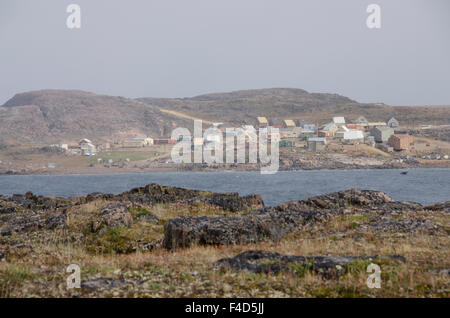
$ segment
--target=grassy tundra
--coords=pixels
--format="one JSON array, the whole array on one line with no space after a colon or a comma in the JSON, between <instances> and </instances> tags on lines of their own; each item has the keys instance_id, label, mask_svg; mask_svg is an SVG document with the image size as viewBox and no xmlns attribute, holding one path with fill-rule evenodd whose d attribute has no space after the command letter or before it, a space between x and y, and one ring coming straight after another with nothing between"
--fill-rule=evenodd
<instances>
[{"instance_id":1,"label":"grassy tundra","mask_svg":"<svg viewBox=\"0 0 450 318\"><path fill-rule=\"evenodd\" d=\"M271 239L269 235L248 243L238 237L235 244L209 244L205 241L182 248L170 249L163 245L170 221L181 216L226 218L243 218L258 209L267 209L271 214L272 208L264 208L256 198L243 202L240 209L231 208L227 200L240 203L241 198L223 196L217 199L213 193L179 189L173 194L170 187L151 188L147 186L116 196L93 196L88 198L50 199L39 203L57 207L47 208L37 204L30 209L30 202L39 202L38 197L23 199L1 198L0 230L0 297L284 297L449 297L450 239L450 218L447 204L424 207L414 204L364 202L358 199L353 201L346 199L348 192L296 202L302 208L327 209L333 206L336 213L319 221L309 221L291 230L282 237ZM217 266L217 261L250 250L262 250L288 255L315 256L379 256L400 255L404 261L386 258L376 258L372 260L356 260L346 264L343 272L339 275L328 277L314 270L312 263L291 263L283 271L242 271ZM65 270L70 263L80 265L82 287L68 290L66 281L69 274ZM377 263L381 269L381 288L368 288L366 283L369 273L365 272L370 263ZM268 259L261 261L260 265L269 267L278 261ZM292 206L279 208L289 214ZM233 230L226 228L223 235Z\"/></svg>"}]
</instances>

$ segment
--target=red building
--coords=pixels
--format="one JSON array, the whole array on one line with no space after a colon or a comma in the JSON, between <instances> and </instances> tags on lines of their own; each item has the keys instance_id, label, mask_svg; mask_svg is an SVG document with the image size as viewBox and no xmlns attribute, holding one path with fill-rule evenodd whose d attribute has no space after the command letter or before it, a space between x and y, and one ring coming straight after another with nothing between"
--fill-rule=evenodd
<instances>
[{"instance_id":1,"label":"red building","mask_svg":"<svg viewBox=\"0 0 450 318\"><path fill-rule=\"evenodd\" d=\"M317 134L318 137L332 137L334 136L334 132L332 131L319 130Z\"/></svg>"},{"instance_id":2,"label":"red building","mask_svg":"<svg viewBox=\"0 0 450 318\"><path fill-rule=\"evenodd\" d=\"M273 119L271 120L270 121L270 125L275 128L279 128L279 129L283 128L283 122L279 119Z\"/></svg>"},{"instance_id":3,"label":"red building","mask_svg":"<svg viewBox=\"0 0 450 318\"><path fill-rule=\"evenodd\" d=\"M177 142L176 140L172 139L164 138L166 139L154 139L154 144L176 144Z\"/></svg>"},{"instance_id":4,"label":"red building","mask_svg":"<svg viewBox=\"0 0 450 318\"><path fill-rule=\"evenodd\" d=\"M388 143L391 146L397 151L409 149L410 147L414 145L414 137L410 135L404 134L394 134L389 138Z\"/></svg>"},{"instance_id":5,"label":"red building","mask_svg":"<svg viewBox=\"0 0 450 318\"><path fill-rule=\"evenodd\" d=\"M361 124L347 124L346 127L350 129L357 130L365 131L365 126Z\"/></svg>"}]
</instances>

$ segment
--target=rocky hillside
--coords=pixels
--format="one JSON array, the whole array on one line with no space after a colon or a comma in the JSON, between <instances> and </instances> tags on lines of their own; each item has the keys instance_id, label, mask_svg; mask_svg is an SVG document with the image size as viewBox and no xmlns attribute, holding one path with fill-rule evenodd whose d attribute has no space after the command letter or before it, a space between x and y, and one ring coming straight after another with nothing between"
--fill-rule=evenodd
<instances>
[{"instance_id":1,"label":"rocky hillside","mask_svg":"<svg viewBox=\"0 0 450 318\"><path fill-rule=\"evenodd\" d=\"M119 97L100 95L83 91L67 90L43 90L18 94L6 102L0 109L0 134L3 138L20 142L58 142L85 138L110 140L125 135L139 134L157 136L169 134L173 127L181 125L188 125L189 121L160 112L158 108L135 100Z\"/></svg>"},{"instance_id":2,"label":"rocky hillside","mask_svg":"<svg viewBox=\"0 0 450 318\"><path fill-rule=\"evenodd\" d=\"M356 118L362 115L373 121L385 121L394 116L403 124L416 125L423 123L438 124L447 124L450 120L450 107L394 107L383 104L369 104L361 103L337 94L311 93L301 89L285 88L273 88L269 89L246 90L224 93L207 94L189 98L164 99L158 98L144 98L138 99L144 102L159 106L163 108L214 121L225 121L236 124L255 123L256 116L263 116L281 118L309 119L315 122L323 123L329 121L332 116L341 115L351 118Z\"/></svg>"},{"instance_id":3,"label":"rocky hillside","mask_svg":"<svg viewBox=\"0 0 450 318\"><path fill-rule=\"evenodd\" d=\"M256 116L266 116L272 118L297 118L306 119L319 123L328 122L333 115L342 115L350 119L362 115L373 121L386 120L394 116L404 125L433 124L448 124L450 120L450 107L394 107L383 104L363 104L338 94L310 93L302 89L284 88L273 88L209 94L188 98L148 98L132 99L121 97L101 95L77 90L45 90L21 93L16 95L0 107L0 138L14 142L51 143L74 141L80 138L89 138L95 141L120 139L126 136L145 135L159 136L169 135L174 127L192 127L192 118L200 118L211 121L227 122L234 125L255 124Z\"/></svg>"}]
</instances>

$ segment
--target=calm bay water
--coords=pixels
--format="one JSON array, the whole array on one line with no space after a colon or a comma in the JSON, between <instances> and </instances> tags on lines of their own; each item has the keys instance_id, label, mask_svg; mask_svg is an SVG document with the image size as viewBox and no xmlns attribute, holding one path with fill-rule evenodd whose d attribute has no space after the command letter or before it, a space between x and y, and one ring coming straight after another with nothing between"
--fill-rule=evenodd
<instances>
[{"instance_id":1,"label":"calm bay water","mask_svg":"<svg viewBox=\"0 0 450 318\"><path fill-rule=\"evenodd\" d=\"M370 189L384 191L397 200L408 200L426 204L450 200L450 169L411 169L407 175L401 175L399 170L356 170L300 171L279 172L274 175L262 175L258 172L192 172L121 174L99 175L42 175L32 176L26 175L0 176L0 194L7 194L24 193L28 191L46 196L59 196L63 197L84 195L94 192L112 193L116 194L138 186L142 186L152 183L218 192L238 192L242 195L253 193L261 194L267 205L274 205L291 200L298 200L321 194L352 188Z\"/></svg>"}]
</instances>

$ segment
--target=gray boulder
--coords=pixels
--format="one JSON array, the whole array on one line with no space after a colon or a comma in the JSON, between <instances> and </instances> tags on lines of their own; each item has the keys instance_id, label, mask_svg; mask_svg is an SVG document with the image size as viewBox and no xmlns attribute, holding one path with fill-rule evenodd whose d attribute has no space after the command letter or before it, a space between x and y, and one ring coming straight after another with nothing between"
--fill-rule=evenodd
<instances>
[{"instance_id":1,"label":"gray boulder","mask_svg":"<svg viewBox=\"0 0 450 318\"><path fill-rule=\"evenodd\" d=\"M362 265L367 265L378 260L385 259L401 262L407 262L404 257L397 255L381 256L383 257L371 256L364 257L356 256L290 256L277 253L259 250L250 250L239 254L231 258L224 258L219 260L214 264L216 268L222 270L231 269L236 271L240 271L258 273L278 273L283 271L296 270L301 272L310 271L317 273L328 278L339 276L354 268L359 270ZM354 263L358 261L363 261L359 264Z\"/></svg>"},{"instance_id":2,"label":"gray boulder","mask_svg":"<svg viewBox=\"0 0 450 318\"><path fill-rule=\"evenodd\" d=\"M106 226L117 227L128 227L133 224L133 218L131 214L128 210L128 206L126 204L118 203L111 203L106 206L102 208L100 212L102 217L101 220L95 221L91 229L95 232L99 230L104 223Z\"/></svg>"},{"instance_id":3,"label":"gray boulder","mask_svg":"<svg viewBox=\"0 0 450 318\"><path fill-rule=\"evenodd\" d=\"M208 217L204 216L196 217L180 217L169 220L165 225L164 234L163 247L170 249L185 247L195 244L206 245L218 245L241 244L253 243L265 240L279 240L295 230L299 230L306 224L325 221L342 212L338 210L334 211L327 210L317 211L297 211L293 210L288 212L282 211L275 208L267 208L255 211L242 217Z\"/></svg>"}]
</instances>

